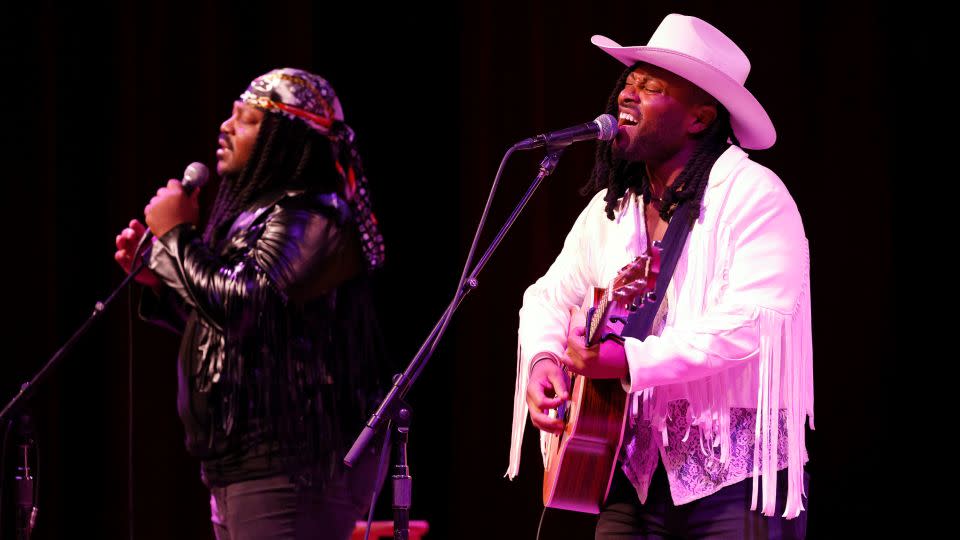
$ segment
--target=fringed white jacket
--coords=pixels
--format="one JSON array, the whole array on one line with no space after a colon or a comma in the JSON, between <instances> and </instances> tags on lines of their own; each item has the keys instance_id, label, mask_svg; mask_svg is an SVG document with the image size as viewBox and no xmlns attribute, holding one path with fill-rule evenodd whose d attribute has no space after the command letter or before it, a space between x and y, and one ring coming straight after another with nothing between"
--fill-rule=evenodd
<instances>
[{"instance_id":1,"label":"fringed white jacket","mask_svg":"<svg viewBox=\"0 0 960 540\"><path fill-rule=\"evenodd\" d=\"M750 160L740 148L732 145L716 162L709 176L700 216L689 235L685 251L678 262L661 311L665 316L646 340L627 338L625 346L630 376L623 383L630 388L633 405L620 458L643 503L658 456L664 462L675 504L683 504L751 476L753 480L753 509L757 509L758 491L763 514L774 515L777 469L788 468L788 492L784 516L795 517L803 510L803 467L807 460L804 426L807 417L813 429L813 394L809 262L808 247L797 206L782 182L772 171ZM631 192L622 199L613 222L606 217L603 191L594 197L576 221L559 256L544 276L525 291L520 317L518 358L511 451L507 477L514 478L519 470L520 449L528 411L525 396L531 358L542 352L563 355L570 307L579 306L591 287L607 284L623 266L645 251L647 242L641 199Z\"/></svg>"}]
</instances>

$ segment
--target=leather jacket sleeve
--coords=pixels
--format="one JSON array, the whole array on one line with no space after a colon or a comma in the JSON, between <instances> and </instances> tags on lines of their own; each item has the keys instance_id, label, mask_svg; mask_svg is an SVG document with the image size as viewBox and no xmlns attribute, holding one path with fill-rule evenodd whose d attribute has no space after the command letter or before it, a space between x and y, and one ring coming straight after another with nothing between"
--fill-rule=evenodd
<instances>
[{"instance_id":1,"label":"leather jacket sleeve","mask_svg":"<svg viewBox=\"0 0 960 540\"><path fill-rule=\"evenodd\" d=\"M266 219L234 234L228 240L229 244L219 255L206 245L193 224L183 224L167 232L154 246L149 267L190 306L214 327L222 331L229 317L240 310L255 309L265 297L277 297L284 302L306 302L327 292L359 271L360 267L359 247L352 229L341 226L336 213L316 205L312 196L305 195L283 200L270 209Z\"/></svg>"}]
</instances>

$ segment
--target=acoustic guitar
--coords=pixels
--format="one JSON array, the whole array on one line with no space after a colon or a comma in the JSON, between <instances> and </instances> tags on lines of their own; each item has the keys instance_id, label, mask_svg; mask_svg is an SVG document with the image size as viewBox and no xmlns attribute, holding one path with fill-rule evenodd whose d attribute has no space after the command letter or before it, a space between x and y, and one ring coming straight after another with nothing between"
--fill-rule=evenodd
<instances>
[{"instance_id":1,"label":"acoustic guitar","mask_svg":"<svg viewBox=\"0 0 960 540\"><path fill-rule=\"evenodd\" d=\"M572 386L569 400L550 413L564 421L564 430L558 435L548 434L547 464L544 475L543 500L546 507L597 514L608 493L620 450L627 409L627 395L618 379L593 379L567 372ZM585 300L586 314L585 341L588 346L593 346L612 334L619 337L627 316L645 303L655 301L656 278L659 273L661 246L655 241L649 256L641 256L620 270L615 278L604 288L595 287Z\"/></svg>"}]
</instances>

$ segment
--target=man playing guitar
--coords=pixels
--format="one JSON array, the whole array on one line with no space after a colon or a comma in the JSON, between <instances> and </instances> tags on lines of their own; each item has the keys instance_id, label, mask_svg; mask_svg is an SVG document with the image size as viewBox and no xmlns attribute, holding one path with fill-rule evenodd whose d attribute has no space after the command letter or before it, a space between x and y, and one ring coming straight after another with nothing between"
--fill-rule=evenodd
<instances>
[{"instance_id":1,"label":"man playing guitar","mask_svg":"<svg viewBox=\"0 0 960 540\"><path fill-rule=\"evenodd\" d=\"M526 415L542 433L545 453L556 441L571 440L570 410L579 410L568 377L613 380L610 392L626 392L623 421L613 422L616 439L609 447L614 471L593 471L605 484L584 509L600 513L596 538L666 536L705 538L802 538L805 533L805 422L813 426L813 391L808 245L797 206L777 174L749 159L741 148L760 150L772 146L777 136L770 118L744 84L751 65L744 53L723 33L700 19L673 14L665 18L646 46L623 47L605 37L595 35L591 42L627 66L615 87L605 111L620 118L616 139L600 143L590 185L598 192L576 220L555 263L524 294L519 327L520 348L509 478L517 474ZM593 287L617 281L618 272L637 258L652 255L655 241L680 239L664 246L664 263L659 275L665 295L651 304L654 312L633 311L623 329L603 321L602 339L585 339L586 316L579 306L591 304ZM545 485L547 505L572 509L577 505L553 504ZM646 328L632 319L647 318Z\"/></svg>"}]
</instances>

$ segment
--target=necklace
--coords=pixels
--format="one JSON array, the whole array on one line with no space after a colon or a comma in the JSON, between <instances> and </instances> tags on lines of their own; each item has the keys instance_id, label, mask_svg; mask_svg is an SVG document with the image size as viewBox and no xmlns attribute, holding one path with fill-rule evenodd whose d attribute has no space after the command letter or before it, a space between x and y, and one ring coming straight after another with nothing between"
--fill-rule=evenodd
<instances>
[{"instance_id":1,"label":"necklace","mask_svg":"<svg viewBox=\"0 0 960 540\"><path fill-rule=\"evenodd\" d=\"M663 202L663 198L662 196L658 197L653 195L652 191L648 188L647 193L647 197L649 198L649 202L654 203L657 207L661 206Z\"/></svg>"},{"instance_id":2,"label":"necklace","mask_svg":"<svg viewBox=\"0 0 960 540\"><path fill-rule=\"evenodd\" d=\"M655 201L659 204L663 202L663 195L661 192L661 196L654 195L651 185L648 182L644 190L646 195L651 201Z\"/></svg>"}]
</instances>

